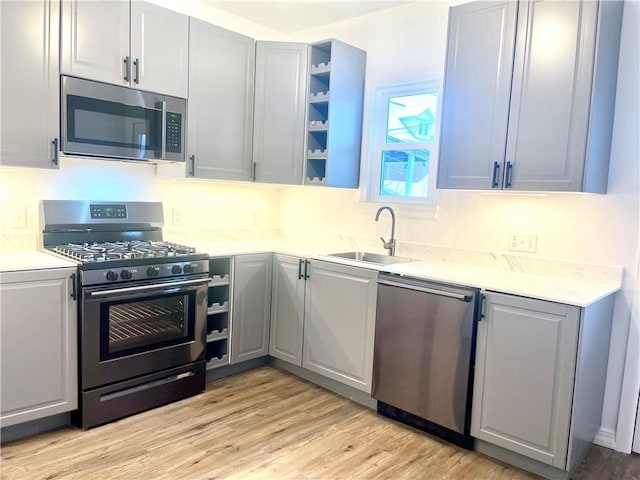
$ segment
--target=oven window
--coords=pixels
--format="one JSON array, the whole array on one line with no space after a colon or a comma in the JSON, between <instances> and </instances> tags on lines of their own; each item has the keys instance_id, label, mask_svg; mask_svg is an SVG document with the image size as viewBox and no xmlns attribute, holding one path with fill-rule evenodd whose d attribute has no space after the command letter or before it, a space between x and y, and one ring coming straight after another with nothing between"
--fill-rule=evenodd
<instances>
[{"instance_id":1,"label":"oven window","mask_svg":"<svg viewBox=\"0 0 640 480\"><path fill-rule=\"evenodd\" d=\"M146 297L141 300L112 303L102 303L101 308L101 360L106 360L184 342L193 340L195 311L194 292L184 294L166 295L155 297Z\"/></svg>"}]
</instances>

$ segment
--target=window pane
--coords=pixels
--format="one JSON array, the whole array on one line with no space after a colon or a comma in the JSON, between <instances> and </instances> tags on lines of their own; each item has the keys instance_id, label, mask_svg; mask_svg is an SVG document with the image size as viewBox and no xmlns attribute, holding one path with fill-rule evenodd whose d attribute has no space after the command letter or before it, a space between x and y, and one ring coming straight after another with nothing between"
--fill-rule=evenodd
<instances>
[{"instance_id":1,"label":"window pane","mask_svg":"<svg viewBox=\"0 0 640 480\"><path fill-rule=\"evenodd\" d=\"M385 143L390 144L397 143L430 142L435 140L435 133L437 98L437 93L426 93L413 95L390 97L388 101L388 112Z\"/></svg>"},{"instance_id":2,"label":"window pane","mask_svg":"<svg viewBox=\"0 0 640 480\"><path fill-rule=\"evenodd\" d=\"M426 149L417 149L415 150L387 150L382 152L379 196L386 196L426 197L428 193L428 175L429 169L430 151Z\"/></svg>"}]
</instances>

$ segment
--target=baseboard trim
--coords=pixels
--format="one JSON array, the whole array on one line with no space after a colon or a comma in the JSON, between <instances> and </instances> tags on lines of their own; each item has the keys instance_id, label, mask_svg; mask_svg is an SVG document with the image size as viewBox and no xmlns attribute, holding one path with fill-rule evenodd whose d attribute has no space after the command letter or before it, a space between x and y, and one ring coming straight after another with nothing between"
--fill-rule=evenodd
<instances>
[{"instance_id":1,"label":"baseboard trim","mask_svg":"<svg viewBox=\"0 0 640 480\"><path fill-rule=\"evenodd\" d=\"M596 433L593 443L597 444L597 445L616 450L615 449L616 445L616 432L610 429L602 428Z\"/></svg>"}]
</instances>

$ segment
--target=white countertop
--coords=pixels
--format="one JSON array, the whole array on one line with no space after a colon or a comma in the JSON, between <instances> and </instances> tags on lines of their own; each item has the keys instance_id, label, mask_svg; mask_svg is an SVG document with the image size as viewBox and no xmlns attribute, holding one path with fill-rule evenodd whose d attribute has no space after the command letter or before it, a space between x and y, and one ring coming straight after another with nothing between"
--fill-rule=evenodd
<instances>
[{"instance_id":1,"label":"white countertop","mask_svg":"<svg viewBox=\"0 0 640 480\"><path fill-rule=\"evenodd\" d=\"M16 251L14 252L4 252L0 253L0 272L6 272L24 270L33 270L59 268L72 267L78 266L76 262L53 255L37 251Z\"/></svg>"},{"instance_id":2,"label":"white countertop","mask_svg":"<svg viewBox=\"0 0 640 480\"><path fill-rule=\"evenodd\" d=\"M442 259L426 260L388 265L379 265L328 256L331 251L320 251L313 245L270 240L261 242L215 242L197 245L198 249L214 256L269 252L273 252L367 268L421 279L467 286L583 307L587 306L619 290L622 284L622 267L593 266L558 262L561 267L548 269L549 273L542 274L539 267L535 273L461 263ZM534 258L525 260L529 262L538 260Z\"/></svg>"},{"instance_id":3,"label":"white countertop","mask_svg":"<svg viewBox=\"0 0 640 480\"><path fill-rule=\"evenodd\" d=\"M207 253L212 256L228 256L241 254L273 252L367 268L421 279L467 286L584 307L619 290L622 284L622 268L557 262L560 267L547 269L532 268L528 263L541 260L528 258L516 267L522 271L513 271L513 267L478 265L442 257L392 265L379 265L328 256L331 251L320 251L312 245L274 240L254 241L207 242L194 245L198 251ZM75 262L54 255L36 251L17 251L0 253L0 272L71 267L76 266ZM494 259L498 254L486 254Z\"/></svg>"}]
</instances>

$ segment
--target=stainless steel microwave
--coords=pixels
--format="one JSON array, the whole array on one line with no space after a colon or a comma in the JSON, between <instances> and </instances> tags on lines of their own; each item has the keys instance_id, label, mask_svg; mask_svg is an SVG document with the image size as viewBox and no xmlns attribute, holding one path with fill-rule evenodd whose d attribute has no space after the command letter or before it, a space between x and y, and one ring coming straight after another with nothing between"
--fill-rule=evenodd
<instances>
[{"instance_id":1,"label":"stainless steel microwave","mask_svg":"<svg viewBox=\"0 0 640 480\"><path fill-rule=\"evenodd\" d=\"M185 161L185 141L186 99L167 96L144 91L66 76L61 76L61 150L64 154L145 161Z\"/></svg>"}]
</instances>

